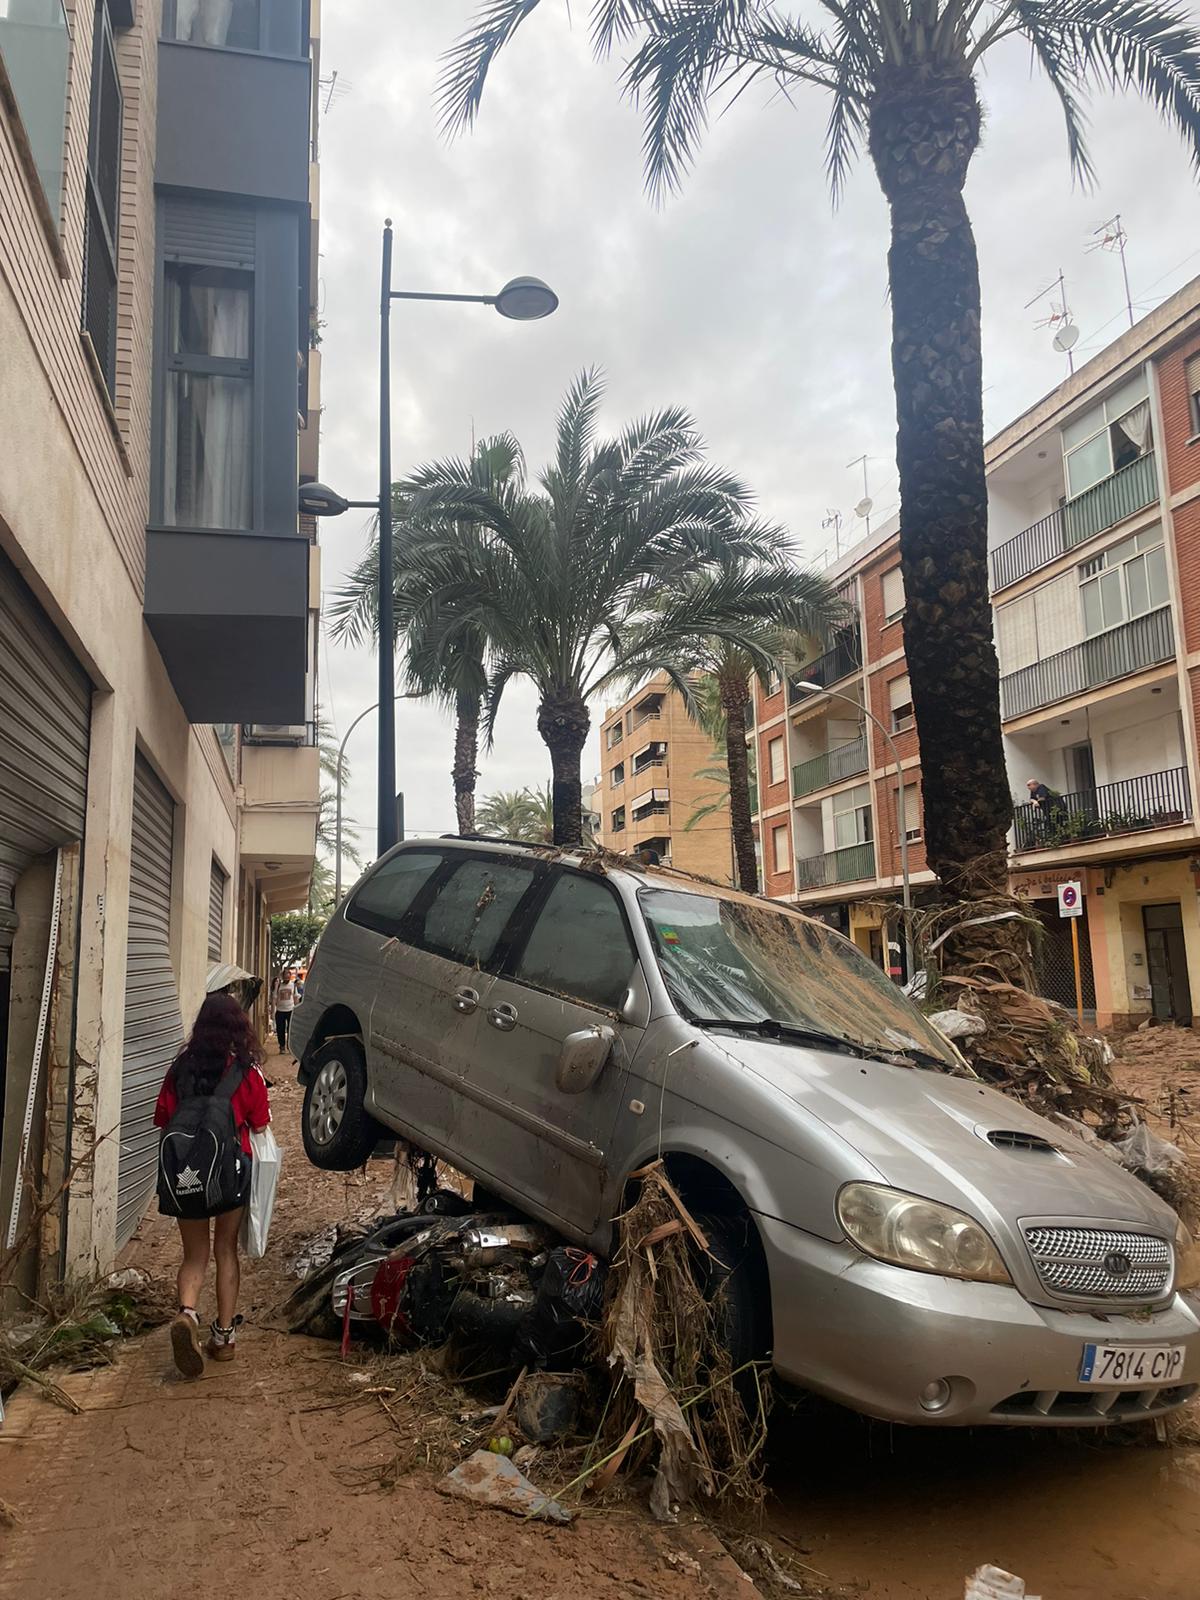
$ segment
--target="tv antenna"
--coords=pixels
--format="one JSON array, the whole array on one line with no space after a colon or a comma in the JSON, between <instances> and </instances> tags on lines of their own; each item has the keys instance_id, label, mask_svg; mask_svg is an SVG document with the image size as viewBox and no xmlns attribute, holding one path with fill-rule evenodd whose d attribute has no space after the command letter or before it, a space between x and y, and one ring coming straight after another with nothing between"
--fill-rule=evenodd
<instances>
[{"instance_id":1,"label":"tv antenna","mask_svg":"<svg viewBox=\"0 0 1200 1600\"><path fill-rule=\"evenodd\" d=\"M847 464L847 470L861 465L863 478L863 495L854 508L854 515L865 520L867 537L870 535L870 515L873 508L873 502L869 494L868 473L868 456L865 454Z\"/></svg>"},{"instance_id":2,"label":"tv antenna","mask_svg":"<svg viewBox=\"0 0 1200 1600\"><path fill-rule=\"evenodd\" d=\"M1119 254L1121 264L1127 311L1131 329L1135 323L1135 315L1132 301L1125 249L1128 237L1121 223L1121 217L1119 213L1093 230L1093 243L1086 247L1088 253L1098 250Z\"/></svg>"},{"instance_id":3,"label":"tv antenna","mask_svg":"<svg viewBox=\"0 0 1200 1600\"><path fill-rule=\"evenodd\" d=\"M1079 338L1079 329L1073 320L1067 303L1064 274L1060 266L1057 278L1028 302L1024 309L1030 309L1039 302L1057 291L1058 302L1051 301L1051 311L1034 325L1053 329L1052 348L1059 353L1066 355L1070 373L1074 372L1073 349Z\"/></svg>"},{"instance_id":4,"label":"tv antenna","mask_svg":"<svg viewBox=\"0 0 1200 1600\"><path fill-rule=\"evenodd\" d=\"M836 557L840 560L840 535L843 519L840 510L829 509L821 524L822 530L827 530L832 527L834 531Z\"/></svg>"},{"instance_id":5,"label":"tv antenna","mask_svg":"<svg viewBox=\"0 0 1200 1600\"><path fill-rule=\"evenodd\" d=\"M323 108L324 113L328 114L333 104L351 91L352 86L344 80L340 79L338 70L334 69L329 76L320 78L319 83L320 89L326 93Z\"/></svg>"}]
</instances>

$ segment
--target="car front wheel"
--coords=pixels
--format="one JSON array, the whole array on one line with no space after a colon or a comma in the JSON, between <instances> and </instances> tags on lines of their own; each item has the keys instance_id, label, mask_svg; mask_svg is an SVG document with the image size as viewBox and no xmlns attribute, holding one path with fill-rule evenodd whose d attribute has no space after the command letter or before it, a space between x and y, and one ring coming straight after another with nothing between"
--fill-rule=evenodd
<instances>
[{"instance_id":1,"label":"car front wheel","mask_svg":"<svg viewBox=\"0 0 1200 1600\"><path fill-rule=\"evenodd\" d=\"M336 1039L321 1047L314 1055L302 1113L302 1137L307 1156L315 1166L328 1170L347 1171L363 1166L385 1132L365 1108L366 1068L361 1045L354 1039Z\"/></svg>"}]
</instances>

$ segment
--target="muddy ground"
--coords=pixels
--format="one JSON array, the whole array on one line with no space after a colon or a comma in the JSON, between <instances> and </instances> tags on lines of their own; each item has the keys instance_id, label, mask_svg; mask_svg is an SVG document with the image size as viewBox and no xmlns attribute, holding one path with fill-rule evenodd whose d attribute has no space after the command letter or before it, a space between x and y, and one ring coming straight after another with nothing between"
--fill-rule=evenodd
<instances>
[{"instance_id":1,"label":"muddy ground","mask_svg":"<svg viewBox=\"0 0 1200 1600\"><path fill-rule=\"evenodd\" d=\"M259 1600L373 1600L416 1591L429 1600L478 1594L548 1600L753 1594L756 1590L698 1529L656 1529L634 1500L563 1529L544 1528L446 1500L409 1457L392 1488L380 1487L426 1399L390 1397L402 1430L375 1397L346 1404L351 1378L331 1347L271 1330L268 1314L292 1284L285 1267L301 1240L324 1223L386 1204L392 1167L374 1162L363 1177L317 1173L304 1160L298 1141L299 1094L280 1063L274 1063L276 1127L288 1152L269 1256L248 1266L243 1299L248 1322L237 1362L190 1385L174 1378L163 1330L123 1347L116 1367L67 1381L86 1414L75 1418L35 1396L19 1397L0 1436L0 1498L17 1512L18 1526L0 1533L1 1600L159 1600L245 1589ZM765 1528L780 1550L806 1565L813 1593L883 1600L960 1600L964 1574L987 1560L1020 1574L1042 1600L1195 1600L1200 1593L1200 1448L1107 1442L1102 1436L1014 1430L912 1431L872 1424L831 1409L805 1408L774 1417ZM1130 1089L1145 1096L1155 1125L1200 1159L1200 1037L1185 1030L1157 1030L1127 1043L1118 1071ZM154 1218L143 1225L127 1259L157 1276L171 1277L176 1259L173 1228Z\"/></svg>"}]
</instances>

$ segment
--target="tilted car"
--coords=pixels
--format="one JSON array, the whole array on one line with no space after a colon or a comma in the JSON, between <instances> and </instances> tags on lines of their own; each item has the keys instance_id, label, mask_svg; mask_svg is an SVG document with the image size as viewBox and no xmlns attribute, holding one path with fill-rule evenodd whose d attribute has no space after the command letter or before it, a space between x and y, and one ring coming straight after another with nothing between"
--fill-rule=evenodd
<instances>
[{"instance_id":1,"label":"tilted car","mask_svg":"<svg viewBox=\"0 0 1200 1600\"><path fill-rule=\"evenodd\" d=\"M1191 1288L1192 1243L1170 1207L1113 1161L972 1077L951 1045L887 977L839 933L788 908L665 870L591 862L511 843L451 839L399 845L365 875L325 929L291 1031L305 1089L303 1137L312 1162L343 1170L364 1162L384 1130L392 1130L575 1242L605 1255L632 1173L661 1155L690 1208L713 1220L722 1246L740 1253L728 1285L730 1337L742 1351L769 1350L780 1376L873 1416L911 1423L1102 1424L1156 1416L1190 1399L1200 1379L1200 1326Z\"/></svg>"}]
</instances>

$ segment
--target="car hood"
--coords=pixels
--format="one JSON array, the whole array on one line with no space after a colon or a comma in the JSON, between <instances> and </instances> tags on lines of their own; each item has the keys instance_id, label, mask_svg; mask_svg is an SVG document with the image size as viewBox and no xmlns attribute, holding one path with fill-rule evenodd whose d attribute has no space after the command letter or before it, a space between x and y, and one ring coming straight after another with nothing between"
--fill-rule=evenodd
<instances>
[{"instance_id":1,"label":"car hood","mask_svg":"<svg viewBox=\"0 0 1200 1600\"><path fill-rule=\"evenodd\" d=\"M721 1035L720 1045L739 1063L816 1118L868 1163L881 1182L962 1208L981 1220L998 1219L1013 1227L1020 1218L1092 1218L1146 1225L1170 1237L1175 1215L1147 1186L1081 1139L975 1080L779 1042ZM992 1134L1026 1135L1046 1142L1052 1149L1025 1149L991 1142Z\"/></svg>"}]
</instances>

